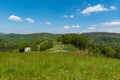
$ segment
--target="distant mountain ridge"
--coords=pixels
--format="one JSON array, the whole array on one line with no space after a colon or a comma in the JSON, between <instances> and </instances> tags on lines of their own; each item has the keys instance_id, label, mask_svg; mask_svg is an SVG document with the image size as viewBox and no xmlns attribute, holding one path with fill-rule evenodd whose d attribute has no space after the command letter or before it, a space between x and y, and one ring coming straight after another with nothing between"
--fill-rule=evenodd
<instances>
[{"instance_id":1,"label":"distant mountain ridge","mask_svg":"<svg viewBox=\"0 0 120 80\"><path fill-rule=\"evenodd\" d=\"M55 40L62 35L64 34L60 34L46 33L40 33L26 34L18 34L12 33L8 34L0 33L0 39L6 40L12 42L10 43L18 44L19 42L24 41L32 43L40 40L49 39ZM118 33L113 33L99 32L92 32L90 33L84 33L80 34L83 35L87 37L89 41L94 43L94 44L109 45L114 46L112 47L116 46L115 47L117 46L120 47L120 34Z\"/></svg>"},{"instance_id":2,"label":"distant mountain ridge","mask_svg":"<svg viewBox=\"0 0 120 80\"><path fill-rule=\"evenodd\" d=\"M118 33L112 33L98 32L94 32L90 33L83 33L82 35L86 36L90 42L91 42L97 45L108 45L114 48L120 48L120 34Z\"/></svg>"},{"instance_id":3,"label":"distant mountain ridge","mask_svg":"<svg viewBox=\"0 0 120 80\"><path fill-rule=\"evenodd\" d=\"M31 43L35 42L40 40L49 39L55 40L60 34L44 33L40 33L26 34L19 34L12 33L8 34L5 34L0 36L0 39L7 40L5 41L10 41L12 43L17 44L21 42L21 41L25 41Z\"/></svg>"},{"instance_id":4,"label":"distant mountain ridge","mask_svg":"<svg viewBox=\"0 0 120 80\"><path fill-rule=\"evenodd\" d=\"M0 37L2 35L5 35L5 33L0 33Z\"/></svg>"},{"instance_id":5,"label":"distant mountain ridge","mask_svg":"<svg viewBox=\"0 0 120 80\"><path fill-rule=\"evenodd\" d=\"M90 38L95 37L111 37L120 36L120 33L113 33L101 32L92 32L88 33L83 33L81 34L88 37L92 37Z\"/></svg>"}]
</instances>

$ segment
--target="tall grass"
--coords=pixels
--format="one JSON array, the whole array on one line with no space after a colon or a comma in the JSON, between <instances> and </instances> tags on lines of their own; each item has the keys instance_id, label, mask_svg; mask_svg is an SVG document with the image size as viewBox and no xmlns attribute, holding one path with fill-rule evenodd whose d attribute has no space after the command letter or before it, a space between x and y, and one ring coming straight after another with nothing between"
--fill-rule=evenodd
<instances>
[{"instance_id":1,"label":"tall grass","mask_svg":"<svg viewBox=\"0 0 120 80\"><path fill-rule=\"evenodd\" d=\"M120 80L120 60L118 60L110 58L96 57L78 56L68 53L48 53L32 52L30 53L21 54L17 53L0 53L0 80Z\"/></svg>"}]
</instances>

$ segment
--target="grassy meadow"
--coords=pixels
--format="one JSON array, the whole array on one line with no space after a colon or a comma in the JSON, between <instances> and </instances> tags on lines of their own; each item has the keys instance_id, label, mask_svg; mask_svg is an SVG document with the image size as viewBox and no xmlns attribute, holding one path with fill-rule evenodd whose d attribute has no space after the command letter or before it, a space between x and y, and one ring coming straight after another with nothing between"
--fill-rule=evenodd
<instances>
[{"instance_id":1,"label":"grassy meadow","mask_svg":"<svg viewBox=\"0 0 120 80\"><path fill-rule=\"evenodd\" d=\"M78 56L68 52L56 52L52 53L48 52L31 52L29 53L22 54L18 53L0 53L0 80L120 80L120 60L110 58L98 57L82 56Z\"/></svg>"}]
</instances>

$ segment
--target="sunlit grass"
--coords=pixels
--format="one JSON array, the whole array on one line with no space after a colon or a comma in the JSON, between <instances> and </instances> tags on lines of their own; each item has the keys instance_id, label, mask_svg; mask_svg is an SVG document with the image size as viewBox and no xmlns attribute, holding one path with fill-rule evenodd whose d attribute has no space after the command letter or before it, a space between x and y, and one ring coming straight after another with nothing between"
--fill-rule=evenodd
<instances>
[{"instance_id":1,"label":"sunlit grass","mask_svg":"<svg viewBox=\"0 0 120 80\"><path fill-rule=\"evenodd\" d=\"M0 53L0 80L120 80L120 60L109 58L97 57L77 56L73 54L69 53L50 53L48 52L44 53L36 52L33 52L29 53L22 54L16 53Z\"/></svg>"}]
</instances>

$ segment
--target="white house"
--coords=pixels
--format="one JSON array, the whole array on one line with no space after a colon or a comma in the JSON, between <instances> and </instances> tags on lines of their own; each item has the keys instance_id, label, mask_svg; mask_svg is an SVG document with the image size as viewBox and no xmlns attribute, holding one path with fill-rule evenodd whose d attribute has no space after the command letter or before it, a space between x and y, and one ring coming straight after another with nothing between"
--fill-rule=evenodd
<instances>
[{"instance_id":1,"label":"white house","mask_svg":"<svg viewBox=\"0 0 120 80\"><path fill-rule=\"evenodd\" d=\"M31 48L30 47L26 47L24 50L24 52L30 52L31 50Z\"/></svg>"}]
</instances>

